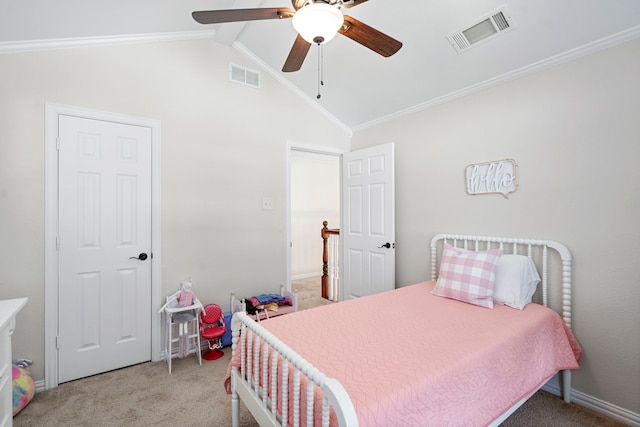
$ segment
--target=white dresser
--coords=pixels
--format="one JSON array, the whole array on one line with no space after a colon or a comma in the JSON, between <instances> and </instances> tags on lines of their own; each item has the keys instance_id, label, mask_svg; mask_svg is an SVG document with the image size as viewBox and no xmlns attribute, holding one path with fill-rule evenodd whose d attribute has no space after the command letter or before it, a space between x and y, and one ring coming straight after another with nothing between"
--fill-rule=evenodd
<instances>
[{"instance_id":1,"label":"white dresser","mask_svg":"<svg viewBox=\"0 0 640 427\"><path fill-rule=\"evenodd\" d=\"M11 342L11 336L15 327L15 318L17 314L27 302L27 298L19 298L21 299L4 300L0 300L0 427L13 426L12 409L12 368L11 363L12 359Z\"/></svg>"}]
</instances>

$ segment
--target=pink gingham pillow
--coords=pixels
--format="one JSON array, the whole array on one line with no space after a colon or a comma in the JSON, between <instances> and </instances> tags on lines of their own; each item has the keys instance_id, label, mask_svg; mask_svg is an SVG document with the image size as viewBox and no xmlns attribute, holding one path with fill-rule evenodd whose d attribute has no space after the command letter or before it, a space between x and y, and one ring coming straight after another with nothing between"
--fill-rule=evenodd
<instances>
[{"instance_id":1,"label":"pink gingham pillow","mask_svg":"<svg viewBox=\"0 0 640 427\"><path fill-rule=\"evenodd\" d=\"M496 265L503 253L502 249L493 249L485 251L468 251L454 247L445 243L443 250L438 280L432 292L434 295L453 299L492 309L493 305L493 294L495 283L495 277Z\"/></svg>"}]
</instances>

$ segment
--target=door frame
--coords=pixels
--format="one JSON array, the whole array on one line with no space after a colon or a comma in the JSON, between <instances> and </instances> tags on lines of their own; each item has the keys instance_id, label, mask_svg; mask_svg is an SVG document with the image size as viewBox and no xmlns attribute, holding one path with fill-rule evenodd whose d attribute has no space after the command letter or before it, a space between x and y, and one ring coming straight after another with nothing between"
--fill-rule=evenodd
<instances>
[{"instance_id":1,"label":"door frame","mask_svg":"<svg viewBox=\"0 0 640 427\"><path fill-rule=\"evenodd\" d=\"M58 117L63 115L151 128L152 165L151 180L151 196L152 200L151 213L151 248L152 254L151 279L151 348L151 361L161 360L161 316L154 313L154 308L162 305L161 273L162 269L161 210L161 122L157 120L46 102L45 107L45 251L45 298L44 305L45 337L45 389L58 387L58 355L57 346L58 324L58 297L59 257L57 246L59 215L58 173L59 169L57 144L59 124Z\"/></svg>"},{"instance_id":2,"label":"door frame","mask_svg":"<svg viewBox=\"0 0 640 427\"><path fill-rule=\"evenodd\" d=\"M349 151L330 147L310 145L306 144L289 142L286 147L286 214L285 212L286 221L285 227L286 233L286 264L285 287L288 291L292 291L291 284L291 195L291 152L295 150L318 154L335 156L339 157L342 163L342 154ZM340 175L339 179L340 185L340 202L342 199L342 168L340 164ZM340 205L340 217L342 214L342 202ZM319 226L318 231L321 231Z\"/></svg>"}]
</instances>

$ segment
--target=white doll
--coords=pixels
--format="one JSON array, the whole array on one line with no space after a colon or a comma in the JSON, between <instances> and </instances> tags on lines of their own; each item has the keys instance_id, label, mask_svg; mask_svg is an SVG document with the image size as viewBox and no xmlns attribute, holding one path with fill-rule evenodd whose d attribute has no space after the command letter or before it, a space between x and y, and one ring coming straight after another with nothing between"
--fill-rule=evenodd
<instances>
[{"instance_id":1,"label":"white doll","mask_svg":"<svg viewBox=\"0 0 640 427\"><path fill-rule=\"evenodd\" d=\"M194 285L190 279L185 281L181 282L180 290L176 292L168 297L166 303L160 308L158 312L161 313L167 307L171 308L178 307L187 307L199 302L192 289ZM203 309L200 310L204 313Z\"/></svg>"},{"instance_id":2,"label":"white doll","mask_svg":"<svg viewBox=\"0 0 640 427\"><path fill-rule=\"evenodd\" d=\"M189 280L181 282L181 291L177 294L178 302L178 307L186 307L192 305L196 299L195 295L192 290L194 284Z\"/></svg>"}]
</instances>

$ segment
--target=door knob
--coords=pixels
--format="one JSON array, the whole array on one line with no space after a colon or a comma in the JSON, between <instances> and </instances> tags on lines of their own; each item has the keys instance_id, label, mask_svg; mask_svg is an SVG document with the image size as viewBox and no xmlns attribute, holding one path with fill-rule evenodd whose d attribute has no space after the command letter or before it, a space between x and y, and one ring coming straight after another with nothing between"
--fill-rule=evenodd
<instances>
[{"instance_id":1,"label":"door knob","mask_svg":"<svg viewBox=\"0 0 640 427\"><path fill-rule=\"evenodd\" d=\"M388 242L378 247L379 248L387 248L387 249L391 248L391 244Z\"/></svg>"},{"instance_id":2,"label":"door knob","mask_svg":"<svg viewBox=\"0 0 640 427\"><path fill-rule=\"evenodd\" d=\"M147 259L148 257L149 256L145 253L141 253L137 256L139 257L131 257L128 259L137 259L143 261Z\"/></svg>"}]
</instances>

